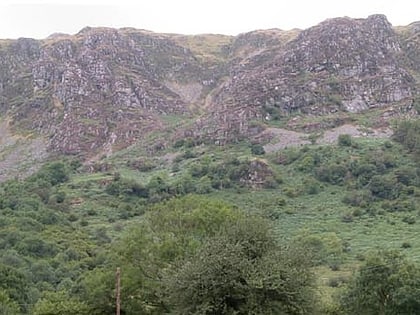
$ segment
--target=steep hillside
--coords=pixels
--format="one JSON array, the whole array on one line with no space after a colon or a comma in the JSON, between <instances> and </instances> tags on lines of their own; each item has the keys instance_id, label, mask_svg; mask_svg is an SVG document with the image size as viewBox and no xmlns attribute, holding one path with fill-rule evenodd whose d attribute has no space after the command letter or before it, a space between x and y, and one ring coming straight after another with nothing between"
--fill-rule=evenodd
<instances>
[{"instance_id":1,"label":"steep hillside","mask_svg":"<svg viewBox=\"0 0 420 315\"><path fill-rule=\"evenodd\" d=\"M116 308L115 270L120 276L122 314L213 313L357 314L364 313L417 314L420 288L420 258L419 233L420 215L420 23L393 28L384 16L376 15L363 19L335 18L305 30L259 30L235 36L160 34L134 29L85 28L75 35L55 34L44 40L0 40L0 314L114 314ZM365 305L367 292L384 297L375 311L348 308ZM206 299L203 308L189 312L193 296ZM222 310L206 303L214 288L216 306L229 305ZM357 283L368 285L355 291ZM290 294L292 306L284 302ZM301 281L303 291L295 290Z\"/></svg>"},{"instance_id":2,"label":"steep hillside","mask_svg":"<svg viewBox=\"0 0 420 315\"><path fill-rule=\"evenodd\" d=\"M237 121L236 129L231 127L221 131L228 140L237 137L237 131L252 133L256 130L247 123L253 119L269 121L281 119L295 114L318 115L325 115L338 112L362 112L370 109L388 107L394 105L402 112L409 111L417 94L415 74L417 70L408 65L415 63L418 55L418 47L412 44L406 44L407 40L397 34L383 15L375 15L364 19L337 18L328 20L318 25L301 32L296 36L289 34L288 41L282 45L279 37L276 45L271 44L269 48L262 47L245 62L239 62L233 66L232 74L215 97L215 110L210 114L212 123L217 125L217 121Z\"/></svg>"},{"instance_id":3,"label":"steep hillside","mask_svg":"<svg viewBox=\"0 0 420 315\"><path fill-rule=\"evenodd\" d=\"M3 45L0 58L2 71L1 84L2 106L3 114L11 117L14 125L19 128L30 130L49 137L50 149L65 153L84 153L97 150L112 144L125 146L155 129L161 127L161 123L157 116L161 114L177 114L184 115L191 111L191 97L186 104L185 97L174 92L170 82L177 82L178 86L188 85L205 79L205 73L189 51L176 44L166 36L131 30L93 29L88 28L73 36L62 36L41 41L22 39Z\"/></svg>"},{"instance_id":4,"label":"steep hillside","mask_svg":"<svg viewBox=\"0 0 420 315\"><path fill-rule=\"evenodd\" d=\"M339 18L328 20L304 31L261 30L232 37L220 35L189 36L170 34L158 34L142 30L129 29L85 28L75 35L55 34L44 40L22 39L0 41L0 119L8 122L8 129L12 134L28 136L44 143L49 153L74 154L89 158L111 155L115 151L140 141L142 145L166 147L179 138L192 137L208 142L221 144L249 137L260 137L260 133L274 122L295 119L297 115L312 117L333 117L333 121L345 123L349 113L359 113L378 109L377 119L414 112L411 108L418 103L419 55L418 22L405 27L393 28L383 15L376 15L363 19Z\"/></svg>"}]
</instances>

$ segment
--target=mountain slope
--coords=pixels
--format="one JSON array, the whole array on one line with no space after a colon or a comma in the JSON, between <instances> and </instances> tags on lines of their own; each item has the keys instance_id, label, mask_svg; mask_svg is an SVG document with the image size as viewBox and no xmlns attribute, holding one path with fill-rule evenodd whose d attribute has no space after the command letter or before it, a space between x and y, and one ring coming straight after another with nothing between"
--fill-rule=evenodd
<instances>
[{"instance_id":1,"label":"mountain slope","mask_svg":"<svg viewBox=\"0 0 420 315\"><path fill-rule=\"evenodd\" d=\"M46 142L48 151L63 154L75 154L88 158L111 154L117 150L152 137L165 146L178 139L190 136L214 143L224 143L258 135L270 122L292 118L296 115L323 116L338 113L360 113L374 108L389 109L392 115L410 113L418 98L418 84L419 29L415 23L403 28L393 28L383 15L376 15L363 19L339 18L328 20L306 30L261 30L233 37L218 35L189 36L170 34L160 34L134 29L85 28L74 36L57 34L44 40L22 39L0 41L0 119L9 121L10 130L15 134L28 135ZM170 121L177 120L176 133Z\"/></svg>"},{"instance_id":2,"label":"mountain slope","mask_svg":"<svg viewBox=\"0 0 420 315\"><path fill-rule=\"evenodd\" d=\"M239 63L233 67L233 73L215 98L215 106L219 109L212 112L214 124L221 120L233 121L238 112L245 117L238 122L243 124L250 119L268 120L279 119L298 113L310 115L321 115L338 112L359 112L374 108L396 105L404 111L410 110L416 95L416 83L412 69L406 66L411 59L419 54L405 52L403 48L404 40L399 37L384 16L376 15L366 19L358 20L347 18L339 18L328 20L318 25L303 31L297 36L276 50L264 49L244 63ZM219 114L227 112L226 118L219 118ZM242 127L238 131L251 129Z\"/></svg>"}]
</instances>

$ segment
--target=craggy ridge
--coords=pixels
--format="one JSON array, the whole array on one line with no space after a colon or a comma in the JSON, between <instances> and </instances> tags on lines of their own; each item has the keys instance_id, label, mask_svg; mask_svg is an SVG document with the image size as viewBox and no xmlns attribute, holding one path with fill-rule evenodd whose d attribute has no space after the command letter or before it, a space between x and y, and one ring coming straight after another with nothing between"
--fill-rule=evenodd
<instances>
[{"instance_id":1,"label":"craggy ridge","mask_svg":"<svg viewBox=\"0 0 420 315\"><path fill-rule=\"evenodd\" d=\"M384 109L393 115L415 114L419 102L419 81L420 29L417 22L404 27L393 27L383 15L374 15L364 19L338 18L330 19L303 31L261 30L235 36L213 35L188 36L172 34L161 34L133 29L85 28L75 35L55 34L44 40L22 39L0 41L0 119L9 122L9 130L15 134L28 134L45 142L49 152L90 157L101 154L111 154L117 150L143 140L154 133L173 128L167 118L174 117L179 123L171 136L158 140L161 146L171 145L177 138L192 137L207 142L222 144L259 135L272 121L287 120L295 115L314 117L366 112L372 109Z\"/></svg>"}]
</instances>

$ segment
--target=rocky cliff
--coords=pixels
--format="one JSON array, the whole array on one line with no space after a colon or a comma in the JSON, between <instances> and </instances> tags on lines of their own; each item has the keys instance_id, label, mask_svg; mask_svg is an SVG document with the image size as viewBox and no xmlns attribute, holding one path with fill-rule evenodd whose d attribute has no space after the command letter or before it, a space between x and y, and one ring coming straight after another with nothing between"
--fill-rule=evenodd
<instances>
[{"instance_id":1,"label":"rocky cliff","mask_svg":"<svg viewBox=\"0 0 420 315\"><path fill-rule=\"evenodd\" d=\"M1 108L2 114L10 117L13 125L22 129L30 130L49 137L50 149L65 153L77 153L97 150L113 144L127 145L151 130L161 127L158 116L171 114L184 115L190 112L195 96L187 97L176 88L209 80L194 56L188 49L178 45L167 36L133 30L94 29L86 28L74 36L60 36L41 41L22 39L1 44L0 63L1 73L0 82ZM201 85L195 89L199 95Z\"/></svg>"},{"instance_id":2,"label":"rocky cliff","mask_svg":"<svg viewBox=\"0 0 420 315\"><path fill-rule=\"evenodd\" d=\"M234 121L236 116L243 117L237 124L239 131L246 130L252 133L252 128L246 123L253 119L262 120L278 119L298 113L309 115L322 115L338 112L361 112L374 108L380 108L396 105L403 111L410 110L416 97L418 83L416 79L419 51L418 40L412 43L414 34L419 34L415 27L410 27L411 35L408 39L398 35L384 16L376 15L363 19L338 18L328 20L318 25L288 37L285 44L282 32L277 33L277 44L263 45L271 40L271 34L267 34L267 41L262 44L251 54L233 65L229 79L219 88L219 92L214 98L214 106L219 109L212 112L213 125L219 120Z\"/></svg>"},{"instance_id":3,"label":"rocky cliff","mask_svg":"<svg viewBox=\"0 0 420 315\"><path fill-rule=\"evenodd\" d=\"M55 34L44 40L22 39L0 41L0 113L2 121L7 121L8 132L41 139L49 152L89 156L107 154L141 140L157 131L175 126L167 121L179 120L174 137L196 137L207 141L223 143L258 134L263 130L266 123L299 114L315 116L328 115L332 113L364 112L374 108L392 108L401 113L410 111L418 100L420 41L420 29L418 23L395 29L382 14L362 19L340 18L328 20L308 29L287 31L273 30L256 31L234 37L218 35L187 36L170 34L158 34L142 30L128 29L85 28L75 35ZM172 140L167 138L162 140L164 144ZM182 121L188 121L184 128Z\"/></svg>"}]
</instances>

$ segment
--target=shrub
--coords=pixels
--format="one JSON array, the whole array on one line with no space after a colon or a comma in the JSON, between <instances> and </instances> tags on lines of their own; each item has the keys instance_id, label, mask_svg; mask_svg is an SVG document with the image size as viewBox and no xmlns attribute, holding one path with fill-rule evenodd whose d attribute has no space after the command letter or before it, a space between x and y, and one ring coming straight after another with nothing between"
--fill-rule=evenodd
<instances>
[{"instance_id":1,"label":"shrub","mask_svg":"<svg viewBox=\"0 0 420 315\"><path fill-rule=\"evenodd\" d=\"M332 184L341 184L343 183L345 178L348 171L347 167L345 165L339 164L334 164L330 165L324 165L320 167L317 168L315 173L317 178L322 181L331 183Z\"/></svg>"},{"instance_id":2,"label":"shrub","mask_svg":"<svg viewBox=\"0 0 420 315\"><path fill-rule=\"evenodd\" d=\"M262 145L258 144L253 144L251 147L251 153L255 155L264 155L265 153L264 147Z\"/></svg>"},{"instance_id":3,"label":"shrub","mask_svg":"<svg viewBox=\"0 0 420 315\"><path fill-rule=\"evenodd\" d=\"M199 194L206 194L211 192L212 190L212 184L211 180L208 176L204 176L200 178L200 179L195 185L195 192Z\"/></svg>"},{"instance_id":4,"label":"shrub","mask_svg":"<svg viewBox=\"0 0 420 315\"><path fill-rule=\"evenodd\" d=\"M356 217L360 217L363 213L363 211L359 208L355 209L352 213L352 216Z\"/></svg>"},{"instance_id":5,"label":"shrub","mask_svg":"<svg viewBox=\"0 0 420 315\"><path fill-rule=\"evenodd\" d=\"M288 165L299 159L302 155L302 153L299 149L293 148L285 150L284 150L277 154L275 161L276 164L284 165Z\"/></svg>"},{"instance_id":6,"label":"shrub","mask_svg":"<svg viewBox=\"0 0 420 315\"><path fill-rule=\"evenodd\" d=\"M197 156L196 153L195 154L192 150L188 149L187 149L182 156L185 159L191 159L196 157Z\"/></svg>"},{"instance_id":7,"label":"shrub","mask_svg":"<svg viewBox=\"0 0 420 315\"><path fill-rule=\"evenodd\" d=\"M394 139L399 142L403 144L406 148L417 155L420 155L420 118L415 120L409 120L401 121L398 125L394 133Z\"/></svg>"},{"instance_id":8,"label":"shrub","mask_svg":"<svg viewBox=\"0 0 420 315\"><path fill-rule=\"evenodd\" d=\"M328 286L332 288L337 288L348 282L348 279L346 277L342 276L337 276L339 277L330 278L328 281Z\"/></svg>"},{"instance_id":9,"label":"shrub","mask_svg":"<svg viewBox=\"0 0 420 315\"><path fill-rule=\"evenodd\" d=\"M301 192L298 188L294 187L287 187L284 189L284 193L287 197L292 198L298 197L301 193Z\"/></svg>"},{"instance_id":10,"label":"shrub","mask_svg":"<svg viewBox=\"0 0 420 315\"><path fill-rule=\"evenodd\" d=\"M393 199L397 198L400 192L401 187L398 185L396 177L391 175L374 175L371 180L368 187L374 196L385 199Z\"/></svg>"},{"instance_id":11,"label":"shrub","mask_svg":"<svg viewBox=\"0 0 420 315\"><path fill-rule=\"evenodd\" d=\"M300 172L301 171L307 172L312 170L313 169L315 165L315 161L313 157L311 155L307 155L298 163L297 168Z\"/></svg>"},{"instance_id":12,"label":"shrub","mask_svg":"<svg viewBox=\"0 0 420 315\"><path fill-rule=\"evenodd\" d=\"M67 219L71 222L74 222L78 220L79 219L77 215L73 213L71 213L68 217Z\"/></svg>"},{"instance_id":13,"label":"shrub","mask_svg":"<svg viewBox=\"0 0 420 315\"><path fill-rule=\"evenodd\" d=\"M403 242L401 246L401 248L407 249L412 247L411 243L407 242Z\"/></svg>"},{"instance_id":14,"label":"shrub","mask_svg":"<svg viewBox=\"0 0 420 315\"><path fill-rule=\"evenodd\" d=\"M347 195L343 198L343 202L352 206L361 207L366 207L371 203L372 199L372 193L368 190L362 190L360 191L352 191L346 194Z\"/></svg>"},{"instance_id":15,"label":"shrub","mask_svg":"<svg viewBox=\"0 0 420 315\"><path fill-rule=\"evenodd\" d=\"M303 182L305 192L308 194L313 195L317 194L321 191L321 187L320 183L316 180L310 177Z\"/></svg>"},{"instance_id":16,"label":"shrub","mask_svg":"<svg viewBox=\"0 0 420 315\"><path fill-rule=\"evenodd\" d=\"M344 146L348 147L352 145L352 139L351 135L347 134L340 134L338 138L338 145L340 146Z\"/></svg>"},{"instance_id":17,"label":"shrub","mask_svg":"<svg viewBox=\"0 0 420 315\"><path fill-rule=\"evenodd\" d=\"M354 218L352 213L346 213L348 214L344 214L341 219L342 221L342 222L346 223L350 223L353 222Z\"/></svg>"},{"instance_id":18,"label":"shrub","mask_svg":"<svg viewBox=\"0 0 420 315\"><path fill-rule=\"evenodd\" d=\"M407 186L414 185L418 185L419 183L419 178L415 168L411 167L401 167L394 171L396 177L398 181L399 182Z\"/></svg>"},{"instance_id":19,"label":"shrub","mask_svg":"<svg viewBox=\"0 0 420 315\"><path fill-rule=\"evenodd\" d=\"M414 216L406 216L401 220L404 222L410 225L415 224L416 222L416 220Z\"/></svg>"},{"instance_id":20,"label":"shrub","mask_svg":"<svg viewBox=\"0 0 420 315\"><path fill-rule=\"evenodd\" d=\"M128 166L141 172L147 172L157 167L154 161L149 159L137 159L139 160L129 161L127 162Z\"/></svg>"}]
</instances>

